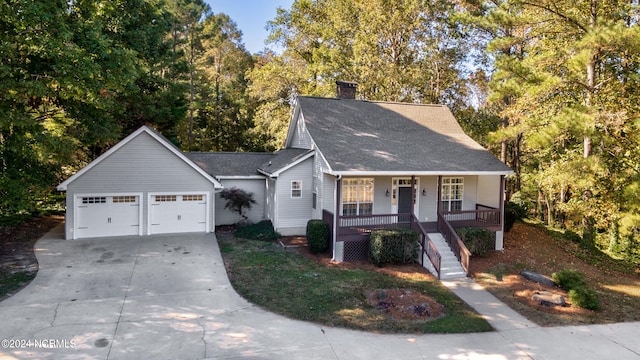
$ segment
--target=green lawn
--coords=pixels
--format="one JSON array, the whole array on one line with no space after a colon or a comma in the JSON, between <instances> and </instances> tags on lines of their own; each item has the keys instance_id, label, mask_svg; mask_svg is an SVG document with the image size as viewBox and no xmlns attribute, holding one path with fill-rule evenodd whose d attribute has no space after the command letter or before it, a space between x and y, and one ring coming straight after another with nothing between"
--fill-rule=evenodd
<instances>
[{"instance_id":1,"label":"green lawn","mask_svg":"<svg viewBox=\"0 0 640 360\"><path fill-rule=\"evenodd\" d=\"M273 243L219 236L219 243L232 283L237 292L251 302L265 309L288 317L326 325L370 331L392 333L458 333L492 331L490 325L463 302L437 281L403 279L373 271L340 268L321 265L305 258L295 251L287 250ZM365 292L377 289L395 289L393 288L409 289L430 296L445 307L445 316L431 321L395 320L382 311L368 304L365 297Z\"/></svg>"}]
</instances>

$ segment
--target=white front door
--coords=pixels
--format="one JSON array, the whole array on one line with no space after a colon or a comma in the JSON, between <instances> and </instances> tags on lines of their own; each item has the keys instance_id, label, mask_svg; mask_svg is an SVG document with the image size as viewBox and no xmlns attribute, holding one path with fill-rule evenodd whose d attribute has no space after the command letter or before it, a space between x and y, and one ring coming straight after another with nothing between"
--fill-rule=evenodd
<instances>
[{"instance_id":1,"label":"white front door","mask_svg":"<svg viewBox=\"0 0 640 360\"><path fill-rule=\"evenodd\" d=\"M134 235L140 235L140 195L120 195L108 196L100 194L94 194L85 196L76 196L75 201L76 227L74 235L75 239L82 238Z\"/></svg>"},{"instance_id":2,"label":"white front door","mask_svg":"<svg viewBox=\"0 0 640 360\"><path fill-rule=\"evenodd\" d=\"M207 194L169 194L158 194L150 195L149 209L150 215L149 234L173 233L196 232L207 232Z\"/></svg>"}]
</instances>

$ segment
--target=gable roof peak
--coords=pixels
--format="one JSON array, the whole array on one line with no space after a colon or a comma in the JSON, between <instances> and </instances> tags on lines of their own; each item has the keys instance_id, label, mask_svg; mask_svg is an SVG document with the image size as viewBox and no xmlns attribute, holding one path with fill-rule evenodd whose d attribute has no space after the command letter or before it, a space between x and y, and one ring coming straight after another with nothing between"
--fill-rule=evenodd
<instances>
[{"instance_id":1,"label":"gable roof peak","mask_svg":"<svg viewBox=\"0 0 640 360\"><path fill-rule=\"evenodd\" d=\"M174 144L158 132L147 125L144 125L117 143L77 172L56 187L57 191L66 191L69 184L107 158L143 133L146 133L172 153L175 155L213 184L217 188L222 188L221 184L217 179L210 175L185 156L185 154Z\"/></svg>"}]
</instances>

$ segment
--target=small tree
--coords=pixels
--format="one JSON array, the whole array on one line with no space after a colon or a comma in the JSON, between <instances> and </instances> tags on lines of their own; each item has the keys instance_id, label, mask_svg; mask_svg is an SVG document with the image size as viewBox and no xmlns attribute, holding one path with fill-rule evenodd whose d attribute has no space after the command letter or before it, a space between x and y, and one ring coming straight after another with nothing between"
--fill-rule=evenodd
<instances>
[{"instance_id":1,"label":"small tree","mask_svg":"<svg viewBox=\"0 0 640 360\"><path fill-rule=\"evenodd\" d=\"M222 190L220 194L221 198L226 200L225 209L229 209L233 212L237 213L244 218L245 221L249 218L244 214L244 210L250 210L253 205L257 203L253 198L253 193L248 192L244 190L234 187Z\"/></svg>"}]
</instances>

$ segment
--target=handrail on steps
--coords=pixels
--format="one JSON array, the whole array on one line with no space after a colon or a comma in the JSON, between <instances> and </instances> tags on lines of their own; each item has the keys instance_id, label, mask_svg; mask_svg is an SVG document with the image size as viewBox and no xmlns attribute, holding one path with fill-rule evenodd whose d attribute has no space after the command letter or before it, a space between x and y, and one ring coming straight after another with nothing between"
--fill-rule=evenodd
<instances>
[{"instance_id":1,"label":"handrail on steps","mask_svg":"<svg viewBox=\"0 0 640 360\"><path fill-rule=\"evenodd\" d=\"M450 247L463 268L468 277L469 274L469 268L471 253L464 244L451 225L442 214L439 213L437 227L438 225L438 230L443 236Z\"/></svg>"},{"instance_id":2,"label":"handrail on steps","mask_svg":"<svg viewBox=\"0 0 640 360\"><path fill-rule=\"evenodd\" d=\"M436 271L437 278L440 279L441 269L441 255L429 237L427 232L422 225L414 215L412 215L411 227L418 230L421 234L421 242L422 252L420 258L421 265L425 266L424 265L424 254L426 254Z\"/></svg>"}]
</instances>

